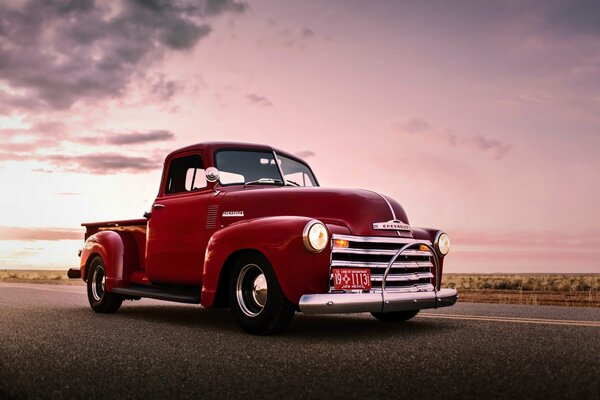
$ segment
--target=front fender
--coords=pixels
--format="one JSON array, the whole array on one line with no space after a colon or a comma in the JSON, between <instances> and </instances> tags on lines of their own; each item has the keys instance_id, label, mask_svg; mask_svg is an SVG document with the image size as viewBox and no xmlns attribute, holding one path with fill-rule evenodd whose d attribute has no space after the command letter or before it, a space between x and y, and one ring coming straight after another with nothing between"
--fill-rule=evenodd
<instances>
[{"instance_id":1,"label":"front fender","mask_svg":"<svg viewBox=\"0 0 600 400\"><path fill-rule=\"evenodd\" d=\"M412 234L415 239L420 240L427 240L431 242L433 247L436 247L434 243L437 236L441 231L439 229L427 228L412 228ZM438 289L440 288L441 278L443 274L443 268L444 260L445 256L439 255L439 271L440 277L436 277L436 282L438 282Z\"/></svg>"},{"instance_id":2,"label":"front fender","mask_svg":"<svg viewBox=\"0 0 600 400\"><path fill-rule=\"evenodd\" d=\"M106 290L109 291L116 287L125 287L129 285L129 274L135 265L137 252L136 251L135 241L131 244L132 239L131 236L124 233L112 231L101 231L92 235L85 241L81 256L80 265L82 279L87 281L87 267L92 258L97 255L101 256L103 260L106 272Z\"/></svg>"},{"instance_id":3,"label":"front fender","mask_svg":"<svg viewBox=\"0 0 600 400\"><path fill-rule=\"evenodd\" d=\"M305 224L313 218L293 216L276 216L243 221L229 226L217 232L211 237L206 250L203 278L203 283L201 299L203 307L212 307L213 305L221 274L226 273L223 268L232 255L241 250L255 250L263 254L270 262L284 294L293 303L298 304L300 298L303 294L316 293L323 293L328 291L330 255L330 244L320 253L309 252L303 244L302 235Z\"/></svg>"}]
</instances>

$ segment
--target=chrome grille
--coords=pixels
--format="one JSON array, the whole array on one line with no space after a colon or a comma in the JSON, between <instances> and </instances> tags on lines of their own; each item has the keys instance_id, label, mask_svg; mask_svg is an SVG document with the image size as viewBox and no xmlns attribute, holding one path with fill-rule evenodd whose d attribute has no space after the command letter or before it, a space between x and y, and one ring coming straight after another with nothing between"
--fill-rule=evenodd
<instances>
[{"instance_id":1,"label":"chrome grille","mask_svg":"<svg viewBox=\"0 0 600 400\"><path fill-rule=\"evenodd\" d=\"M331 263L331 268L369 268L371 276L371 293L381 293L384 274L391 260L402 247L410 243L422 243L431 245L430 241L424 241L407 238L375 237L341 235L333 234L332 242L337 239L349 241L349 246L345 248L332 246ZM396 259L389 272L384 286L386 292L410 292L433 291L435 282L433 261L431 252L410 249L405 251ZM337 292L333 283L333 273L330 273L330 292Z\"/></svg>"}]
</instances>

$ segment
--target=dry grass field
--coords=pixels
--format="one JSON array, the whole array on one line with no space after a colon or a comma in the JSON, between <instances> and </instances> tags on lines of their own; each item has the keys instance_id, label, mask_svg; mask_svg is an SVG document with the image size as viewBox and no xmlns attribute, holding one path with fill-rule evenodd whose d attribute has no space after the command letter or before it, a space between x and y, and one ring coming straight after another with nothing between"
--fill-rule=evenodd
<instances>
[{"instance_id":1,"label":"dry grass field","mask_svg":"<svg viewBox=\"0 0 600 400\"><path fill-rule=\"evenodd\" d=\"M22 270L0 269L0 281L7 282L38 283L57 284L84 285L83 281L76 279L68 279L66 271L56 270Z\"/></svg>"},{"instance_id":2,"label":"dry grass field","mask_svg":"<svg viewBox=\"0 0 600 400\"><path fill-rule=\"evenodd\" d=\"M575 275L555 274L444 274L442 286L456 288L459 292L459 301L513 304L549 305L592 307L600 307L600 274ZM85 284L80 280L69 280L65 271L35 270L13 270L1 269L0 274L0 281L81 285Z\"/></svg>"},{"instance_id":3,"label":"dry grass field","mask_svg":"<svg viewBox=\"0 0 600 400\"><path fill-rule=\"evenodd\" d=\"M444 274L442 286L456 288L459 293L460 300L465 301L512 304L552 305L568 306L600 307L600 274L577 274L573 275L559 274Z\"/></svg>"}]
</instances>

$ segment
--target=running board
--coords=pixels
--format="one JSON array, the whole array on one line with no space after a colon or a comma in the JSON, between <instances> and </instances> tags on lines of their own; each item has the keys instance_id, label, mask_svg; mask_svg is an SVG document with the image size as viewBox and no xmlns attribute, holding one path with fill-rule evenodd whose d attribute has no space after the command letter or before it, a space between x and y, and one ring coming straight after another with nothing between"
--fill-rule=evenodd
<instances>
[{"instance_id":1,"label":"running board","mask_svg":"<svg viewBox=\"0 0 600 400\"><path fill-rule=\"evenodd\" d=\"M131 296L151 298L161 300L171 301L183 303L198 304L200 303L200 288L188 289L189 288L167 290L154 287L138 287L117 288L113 288L112 292L119 294Z\"/></svg>"}]
</instances>

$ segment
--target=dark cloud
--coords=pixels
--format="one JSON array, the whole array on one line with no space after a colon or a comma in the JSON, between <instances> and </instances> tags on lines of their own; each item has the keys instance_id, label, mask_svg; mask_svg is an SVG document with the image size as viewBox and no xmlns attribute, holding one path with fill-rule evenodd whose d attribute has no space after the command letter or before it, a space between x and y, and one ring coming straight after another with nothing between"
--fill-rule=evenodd
<instances>
[{"instance_id":1,"label":"dark cloud","mask_svg":"<svg viewBox=\"0 0 600 400\"><path fill-rule=\"evenodd\" d=\"M269 99L264 96L259 95L255 93L251 93L246 96L246 98L250 103L258 105L264 107L268 107L273 105L273 104Z\"/></svg>"},{"instance_id":2,"label":"dark cloud","mask_svg":"<svg viewBox=\"0 0 600 400\"><path fill-rule=\"evenodd\" d=\"M299 151L295 153L296 156L304 159L316 156L316 153L310 150L302 150L304 151Z\"/></svg>"},{"instance_id":3,"label":"dark cloud","mask_svg":"<svg viewBox=\"0 0 600 400\"><path fill-rule=\"evenodd\" d=\"M56 228L26 228L20 227L0 226L0 240L13 240L28 241L47 240L51 241L64 240L82 240L83 236L83 231L80 229Z\"/></svg>"},{"instance_id":4,"label":"dark cloud","mask_svg":"<svg viewBox=\"0 0 600 400\"><path fill-rule=\"evenodd\" d=\"M458 139L458 144L469 144L483 151L492 153L494 158L498 159L502 158L510 152L511 146L508 144L495 139L487 138L481 135L474 135Z\"/></svg>"},{"instance_id":5,"label":"dark cloud","mask_svg":"<svg viewBox=\"0 0 600 400\"><path fill-rule=\"evenodd\" d=\"M56 155L40 156L39 161L47 162L55 167L59 171L65 172L84 173L100 175L104 175L116 173L141 173L159 169L161 166L161 160L144 157L131 157L113 153L107 153L103 154L91 154L75 156L61 155Z\"/></svg>"},{"instance_id":6,"label":"dark cloud","mask_svg":"<svg viewBox=\"0 0 600 400\"><path fill-rule=\"evenodd\" d=\"M47 165L50 167L36 168L31 171L44 173L63 172L102 175L118 173L143 173L161 168L162 162L159 157L144 157L126 156L114 153L98 153L79 155L51 154L41 154L33 152L21 153L4 151L0 145L0 162L15 161L36 161Z\"/></svg>"},{"instance_id":7,"label":"dark cloud","mask_svg":"<svg viewBox=\"0 0 600 400\"><path fill-rule=\"evenodd\" d=\"M192 23L183 23L174 25L171 29L163 31L161 37L161 41L170 48L179 50L192 48L200 38L209 34L212 29L207 25L198 26Z\"/></svg>"},{"instance_id":8,"label":"dark cloud","mask_svg":"<svg viewBox=\"0 0 600 400\"><path fill-rule=\"evenodd\" d=\"M307 28L303 28L301 31L301 35L304 37L308 38L309 37L314 37L316 36L315 32L311 29Z\"/></svg>"},{"instance_id":9,"label":"dark cloud","mask_svg":"<svg viewBox=\"0 0 600 400\"><path fill-rule=\"evenodd\" d=\"M47 108L46 104L40 99L23 94L3 92L0 87L0 115L9 115L15 113L15 111L23 110L29 112L43 111ZM0 83L2 80L2 74L0 70Z\"/></svg>"},{"instance_id":10,"label":"dark cloud","mask_svg":"<svg viewBox=\"0 0 600 400\"><path fill-rule=\"evenodd\" d=\"M35 122L30 128L4 129L0 129L0 151L6 152L25 153L31 154L40 149L59 148L62 141L69 140L69 135L67 127L63 122L49 120ZM0 161L4 160L0 156Z\"/></svg>"},{"instance_id":11,"label":"dark cloud","mask_svg":"<svg viewBox=\"0 0 600 400\"><path fill-rule=\"evenodd\" d=\"M175 136L172 132L165 130L155 130L156 131L126 133L110 135L105 139L106 143L115 145L138 144L152 142L171 140L175 138Z\"/></svg>"},{"instance_id":12,"label":"dark cloud","mask_svg":"<svg viewBox=\"0 0 600 400\"><path fill-rule=\"evenodd\" d=\"M207 15L216 15L225 12L237 12L239 13L245 11L248 7L246 3L241 3L233 1L227 0L207 0L205 5L204 12Z\"/></svg>"},{"instance_id":13,"label":"dark cloud","mask_svg":"<svg viewBox=\"0 0 600 400\"><path fill-rule=\"evenodd\" d=\"M302 50L306 49L308 43L317 36L316 32L311 28L305 27L300 28L296 27L285 26L272 19L266 19L265 22L270 32L268 36L257 40L258 44L268 43L272 45L280 46L292 49L293 48Z\"/></svg>"},{"instance_id":14,"label":"dark cloud","mask_svg":"<svg viewBox=\"0 0 600 400\"><path fill-rule=\"evenodd\" d=\"M167 79L163 73L151 84L150 93L154 96L162 101L168 101L177 93L182 89L182 84L178 81Z\"/></svg>"},{"instance_id":15,"label":"dark cloud","mask_svg":"<svg viewBox=\"0 0 600 400\"><path fill-rule=\"evenodd\" d=\"M511 149L511 145L496 139L486 137L480 134L470 135L460 135L455 133L448 129L439 129L432 127L430 123L423 119L419 118L412 118L404 122L398 124L394 124L395 129L413 136L420 136L432 140L441 141L453 146L462 147L470 147L486 153L495 159L500 159L507 155Z\"/></svg>"},{"instance_id":16,"label":"dark cloud","mask_svg":"<svg viewBox=\"0 0 600 400\"><path fill-rule=\"evenodd\" d=\"M161 58L166 50L180 51L192 49L201 38L209 34L211 29L204 18L226 12L241 12L246 9L246 5L232 1L199 1L123 0L115 2L96 2L91 0L51 1L26 0L22 2L0 2L0 78L11 90L0 90L0 105L4 106L1 112L5 114L9 112L6 108L24 108L29 111L48 109L67 109L80 99L92 100L122 96L132 78ZM169 94L169 83L165 89Z\"/></svg>"},{"instance_id":17,"label":"dark cloud","mask_svg":"<svg viewBox=\"0 0 600 400\"><path fill-rule=\"evenodd\" d=\"M411 133L416 133L428 131L431 128L428 122L420 118L411 118L411 119L401 124L400 123L400 128L405 131Z\"/></svg>"},{"instance_id":18,"label":"dark cloud","mask_svg":"<svg viewBox=\"0 0 600 400\"><path fill-rule=\"evenodd\" d=\"M69 135L66 125L61 122L52 121L36 122L31 128L9 129L0 129L0 152L4 153L6 157L0 156L0 162L16 160L15 156L27 154L29 159L36 158L40 150L46 150L51 149L56 152L65 143L69 142L89 145L106 144L119 146L124 145L141 144L168 141L175 138L175 134L167 130L158 130L121 133L100 133L95 136L77 136Z\"/></svg>"},{"instance_id":19,"label":"dark cloud","mask_svg":"<svg viewBox=\"0 0 600 400\"><path fill-rule=\"evenodd\" d=\"M600 2L597 0L576 0L574 1L557 1L544 4L547 2L541 2L547 8L546 15L546 22L547 28L553 31L564 35L583 34L600 35Z\"/></svg>"}]
</instances>

